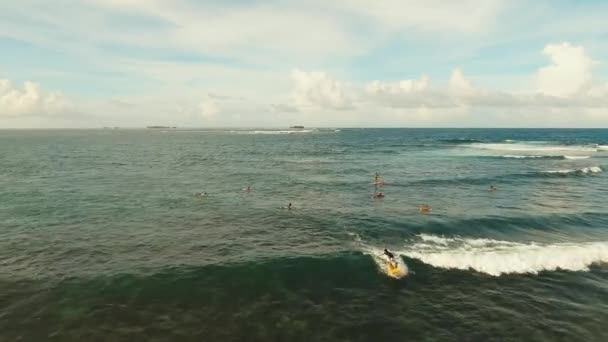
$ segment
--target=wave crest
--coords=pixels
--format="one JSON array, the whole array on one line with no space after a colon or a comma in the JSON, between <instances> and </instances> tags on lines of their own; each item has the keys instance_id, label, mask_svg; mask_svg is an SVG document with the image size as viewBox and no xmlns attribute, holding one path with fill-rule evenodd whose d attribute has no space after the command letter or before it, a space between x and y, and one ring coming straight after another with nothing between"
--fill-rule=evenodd
<instances>
[{"instance_id":1,"label":"wave crest","mask_svg":"<svg viewBox=\"0 0 608 342\"><path fill-rule=\"evenodd\" d=\"M522 143L517 143L512 142L508 143L475 143L467 145L467 147L477 149L499 151L518 151L541 152L557 153L565 151L576 152L596 152L599 147L584 145L562 145L544 144Z\"/></svg>"},{"instance_id":2,"label":"wave crest","mask_svg":"<svg viewBox=\"0 0 608 342\"><path fill-rule=\"evenodd\" d=\"M561 175L583 175L599 173L603 171L601 167L597 166L592 166L594 167L587 167L579 169L571 169L555 170L547 171L543 172L546 174Z\"/></svg>"},{"instance_id":3,"label":"wave crest","mask_svg":"<svg viewBox=\"0 0 608 342\"><path fill-rule=\"evenodd\" d=\"M517 159L529 159L548 158L555 158L559 156L552 156L534 155L503 155L502 158Z\"/></svg>"},{"instance_id":4,"label":"wave crest","mask_svg":"<svg viewBox=\"0 0 608 342\"><path fill-rule=\"evenodd\" d=\"M608 242L562 243L551 244L523 243L489 239L449 238L431 235L422 234L417 237L417 242L409 249L396 252L402 255L420 260L425 263L437 267L449 269L473 270L494 276L513 273L518 274L530 273L535 274L542 271L567 270L572 271L589 271L589 265L608 262Z\"/></svg>"}]
</instances>

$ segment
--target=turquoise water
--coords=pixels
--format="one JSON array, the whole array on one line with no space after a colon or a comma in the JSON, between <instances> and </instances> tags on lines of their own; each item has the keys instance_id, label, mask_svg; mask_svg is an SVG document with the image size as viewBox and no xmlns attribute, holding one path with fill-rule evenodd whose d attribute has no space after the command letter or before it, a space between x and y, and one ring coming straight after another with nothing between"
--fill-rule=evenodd
<instances>
[{"instance_id":1,"label":"turquoise water","mask_svg":"<svg viewBox=\"0 0 608 342\"><path fill-rule=\"evenodd\" d=\"M0 341L134 341L219 340L238 341L535 340L608 340L608 177L608 130L341 129L294 132L255 130L0 130ZM399 281L385 276L377 255L386 247L397 253L411 273ZM386 184L377 190L386 193L385 199L372 199L374 173L379 171ZM417 211L423 203L433 207L429 215ZM294 210L279 209L293 202ZM252 192L240 190L250 184Z\"/></svg>"}]
</instances>

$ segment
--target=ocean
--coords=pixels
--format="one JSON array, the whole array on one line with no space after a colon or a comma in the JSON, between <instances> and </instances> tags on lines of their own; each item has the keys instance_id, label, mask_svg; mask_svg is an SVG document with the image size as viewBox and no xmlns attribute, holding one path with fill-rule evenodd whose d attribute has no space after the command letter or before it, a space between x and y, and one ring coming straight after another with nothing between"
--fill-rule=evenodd
<instances>
[{"instance_id":1,"label":"ocean","mask_svg":"<svg viewBox=\"0 0 608 342\"><path fill-rule=\"evenodd\" d=\"M102 129L98 130L1 130L0 140L0 341L608 341L608 130L574 129L310 129L300 130ZM378 256L387 247L408 267L409 274L400 280L388 277ZM371 183L377 171L385 184L376 188ZM418 208L424 204L433 207L431 213L421 213ZM375 191L385 193L385 198L372 198Z\"/></svg>"}]
</instances>

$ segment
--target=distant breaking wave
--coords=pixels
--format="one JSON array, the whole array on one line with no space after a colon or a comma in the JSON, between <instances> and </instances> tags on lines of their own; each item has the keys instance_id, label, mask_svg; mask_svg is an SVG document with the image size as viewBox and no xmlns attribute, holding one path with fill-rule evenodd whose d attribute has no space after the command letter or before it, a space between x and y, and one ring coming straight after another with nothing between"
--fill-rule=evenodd
<instances>
[{"instance_id":1,"label":"distant breaking wave","mask_svg":"<svg viewBox=\"0 0 608 342\"><path fill-rule=\"evenodd\" d=\"M603 171L601 167L597 166L592 166L594 167L587 167L579 169L569 169L557 170L545 171L544 173L548 174L561 175L574 175L572 174L585 175L590 174L599 173Z\"/></svg>"},{"instance_id":2,"label":"distant breaking wave","mask_svg":"<svg viewBox=\"0 0 608 342\"><path fill-rule=\"evenodd\" d=\"M537 159L541 158L552 159L560 159L564 156L557 156L529 155L503 155L502 158L517 159Z\"/></svg>"},{"instance_id":3,"label":"distant breaking wave","mask_svg":"<svg viewBox=\"0 0 608 342\"><path fill-rule=\"evenodd\" d=\"M497 151L525 151L543 153L541 152L556 153L567 151L572 152L597 152L600 148L600 146L576 145L554 145L548 144L516 143L472 143L474 144L465 145L470 148Z\"/></svg>"},{"instance_id":4,"label":"distant breaking wave","mask_svg":"<svg viewBox=\"0 0 608 342\"><path fill-rule=\"evenodd\" d=\"M587 159L591 157L589 156L580 156L558 155L504 155L500 157L502 158L513 159L563 159L570 160Z\"/></svg>"},{"instance_id":5,"label":"distant breaking wave","mask_svg":"<svg viewBox=\"0 0 608 342\"><path fill-rule=\"evenodd\" d=\"M435 267L450 269L471 270L495 276L514 273L518 274L529 273L536 274L542 271L566 270L571 271L588 271L591 265L608 262L608 242L558 243L548 244L512 242L488 239L480 239L453 237L449 238L432 235L420 234L413 245L408 248L397 252L398 254L417 259Z\"/></svg>"},{"instance_id":6,"label":"distant breaking wave","mask_svg":"<svg viewBox=\"0 0 608 342\"><path fill-rule=\"evenodd\" d=\"M604 171L600 166L592 166L578 169L567 169L557 170L537 171L508 174L492 176L474 176L458 178L436 179L424 179L411 181L403 183L396 182L391 182L391 187L403 187L419 185L445 185L458 184L481 185L486 185L496 183L506 183L524 179L543 177L555 177L559 176L563 177L572 176L586 176L595 175Z\"/></svg>"}]
</instances>

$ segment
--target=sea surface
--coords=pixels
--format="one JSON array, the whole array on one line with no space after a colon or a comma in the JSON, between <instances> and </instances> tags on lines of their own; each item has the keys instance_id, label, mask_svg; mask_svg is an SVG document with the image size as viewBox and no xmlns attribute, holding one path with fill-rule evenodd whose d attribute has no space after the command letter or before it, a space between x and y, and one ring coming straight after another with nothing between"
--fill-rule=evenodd
<instances>
[{"instance_id":1,"label":"sea surface","mask_svg":"<svg viewBox=\"0 0 608 342\"><path fill-rule=\"evenodd\" d=\"M185 130L117 130L0 130L0 341L529 341L608 341L608 130L428 129ZM395 280L385 275L379 255L385 247L394 252L410 271L407 277ZM377 171L385 184L376 189L371 183ZM418 212L423 203L433 207L430 213ZM384 199L372 199L374 191L385 193Z\"/></svg>"}]
</instances>

